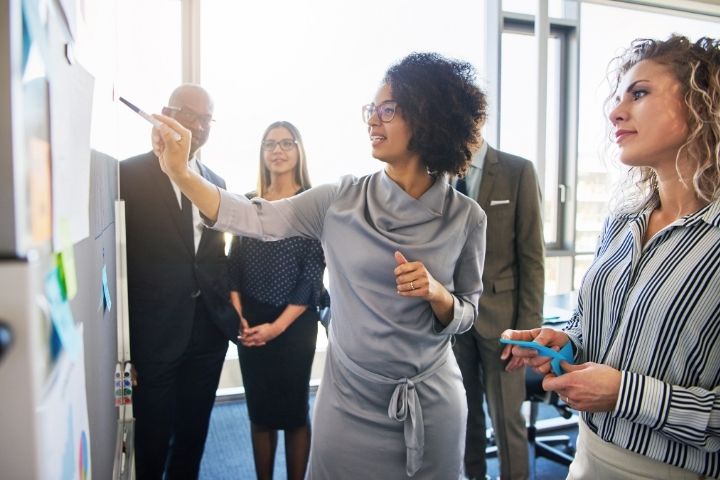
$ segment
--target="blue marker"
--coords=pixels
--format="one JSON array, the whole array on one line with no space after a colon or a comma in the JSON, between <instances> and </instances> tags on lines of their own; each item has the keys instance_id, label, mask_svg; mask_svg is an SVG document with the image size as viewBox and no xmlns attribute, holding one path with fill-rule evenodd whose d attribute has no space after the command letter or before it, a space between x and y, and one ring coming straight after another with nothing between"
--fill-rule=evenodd
<instances>
[{"instance_id":1,"label":"blue marker","mask_svg":"<svg viewBox=\"0 0 720 480\"><path fill-rule=\"evenodd\" d=\"M568 341L558 352L550 348L533 341L526 341L501 338L500 342L504 344L510 344L519 346L525 348L535 349L540 356L551 357L551 367L553 372L556 376L560 376L564 373L559 363L564 360L573 365L574 356L573 355L572 342Z\"/></svg>"}]
</instances>

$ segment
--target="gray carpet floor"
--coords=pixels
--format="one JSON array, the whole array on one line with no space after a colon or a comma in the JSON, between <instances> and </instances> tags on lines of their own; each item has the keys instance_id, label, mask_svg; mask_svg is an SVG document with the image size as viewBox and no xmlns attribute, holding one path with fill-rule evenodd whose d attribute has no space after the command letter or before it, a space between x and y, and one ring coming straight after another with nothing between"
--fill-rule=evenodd
<instances>
[{"instance_id":1,"label":"gray carpet floor","mask_svg":"<svg viewBox=\"0 0 720 480\"><path fill-rule=\"evenodd\" d=\"M200 480L254 480L255 476L247 408L245 401L236 401L227 403L218 403L213 409L210 426L200 473ZM567 474L567 467L540 457L536 462L536 480L553 480L564 479ZM286 479L283 436L279 433L274 474L275 479ZM491 457L488 461L488 475L495 479L499 474L497 459ZM553 407L541 404L539 418L549 418L557 415ZM575 428L563 431L553 432L553 434L568 434L574 441L576 432ZM311 414L315 395L311 395Z\"/></svg>"},{"instance_id":2,"label":"gray carpet floor","mask_svg":"<svg viewBox=\"0 0 720 480\"><path fill-rule=\"evenodd\" d=\"M245 401L239 401L216 404L212 412L210 425L200 472L200 480L252 480L256 478L255 473L247 405ZM274 473L274 478L279 480L286 478L286 468L283 432L279 432ZM311 395L310 405L311 413L314 401L314 395Z\"/></svg>"}]
</instances>

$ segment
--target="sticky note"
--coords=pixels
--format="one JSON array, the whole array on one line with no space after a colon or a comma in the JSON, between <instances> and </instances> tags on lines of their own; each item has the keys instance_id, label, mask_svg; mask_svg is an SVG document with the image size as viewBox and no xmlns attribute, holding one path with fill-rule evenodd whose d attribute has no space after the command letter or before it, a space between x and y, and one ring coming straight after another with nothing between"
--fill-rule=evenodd
<instances>
[{"instance_id":1,"label":"sticky note","mask_svg":"<svg viewBox=\"0 0 720 480\"><path fill-rule=\"evenodd\" d=\"M111 296L108 285L107 272L106 265L103 265L102 272L102 293L103 303L105 310L110 311L112 307L112 303Z\"/></svg>"},{"instance_id":2,"label":"sticky note","mask_svg":"<svg viewBox=\"0 0 720 480\"><path fill-rule=\"evenodd\" d=\"M78 354L80 346L80 340L74 325L74 321L69 303L63 297L59 276L59 269L56 267L46 274L44 281L44 288L49 307L50 316L53 326L61 345L68 353L74 357Z\"/></svg>"},{"instance_id":3,"label":"sticky note","mask_svg":"<svg viewBox=\"0 0 720 480\"><path fill-rule=\"evenodd\" d=\"M57 260L58 272L60 281L61 291L65 300L71 300L77 295L77 280L74 255L74 247L71 245L57 255Z\"/></svg>"}]
</instances>

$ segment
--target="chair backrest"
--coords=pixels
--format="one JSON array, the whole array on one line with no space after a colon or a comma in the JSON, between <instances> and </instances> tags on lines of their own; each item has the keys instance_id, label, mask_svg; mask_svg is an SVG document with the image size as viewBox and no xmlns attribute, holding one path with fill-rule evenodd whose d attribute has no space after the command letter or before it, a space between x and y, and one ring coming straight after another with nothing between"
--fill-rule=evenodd
<instances>
[{"instance_id":1,"label":"chair backrest","mask_svg":"<svg viewBox=\"0 0 720 480\"><path fill-rule=\"evenodd\" d=\"M572 411L565 403L561 402L557 393L545 391L542 386L543 377L530 368L526 368L525 380L526 388L526 400L533 402L542 402L551 405L556 408L559 414L566 419L572 417Z\"/></svg>"},{"instance_id":2,"label":"chair backrest","mask_svg":"<svg viewBox=\"0 0 720 480\"><path fill-rule=\"evenodd\" d=\"M532 401L549 403L551 393L544 390L542 384L543 376L537 373L531 368L527 367L525 375L526 395L526 400Z\"/></svg>"}]
</instances>

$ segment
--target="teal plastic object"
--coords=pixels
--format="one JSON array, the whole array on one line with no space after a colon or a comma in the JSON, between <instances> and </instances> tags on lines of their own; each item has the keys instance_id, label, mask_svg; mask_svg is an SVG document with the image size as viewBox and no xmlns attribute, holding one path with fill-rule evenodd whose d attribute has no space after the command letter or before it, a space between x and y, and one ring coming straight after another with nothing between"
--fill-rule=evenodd
<instances>
[{"instance_id":1,"label":"teal plastic object","mask_svg":"<svg viewBox=\"0 0 720 480\"><path fill-rule=\"evenodd\" d=\"M564 373L559 363L564 360L573 365L574 356L573 355L572 342L568 341L558 352L550 348L533 341L525 341L501 338L500 342L504 344L510 344L519 346L525 348L535 349L539 355L551 358L551 367L553 372L556 376L560 376Z\"/></svg>"}]
</instances>

